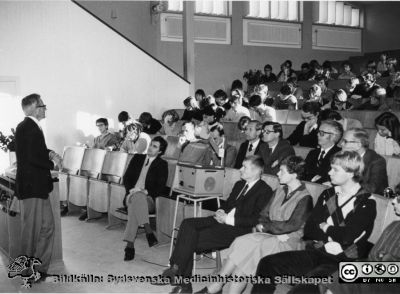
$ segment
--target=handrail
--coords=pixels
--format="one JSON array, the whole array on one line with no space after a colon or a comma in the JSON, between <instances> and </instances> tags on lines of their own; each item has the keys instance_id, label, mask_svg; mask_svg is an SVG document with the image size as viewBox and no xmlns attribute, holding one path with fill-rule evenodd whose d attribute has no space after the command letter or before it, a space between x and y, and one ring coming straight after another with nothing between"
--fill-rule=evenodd
<instances>
[{"instance_id":1,"label":"handrail","mask_svg":"<svg viewBox=\"0 0 400 294\"><path fill-rule=\"evenodd\" d=\"M89 14L95 18L110 29L127 41L136 47L144 53L163 66L187 83L191 84L189 81L179 74L174 70L153 56L146 51L127 37L123 34L105 22L100 18L86 8L75 0L71 0L71 1Z\"/></svg>"}]
</instances>

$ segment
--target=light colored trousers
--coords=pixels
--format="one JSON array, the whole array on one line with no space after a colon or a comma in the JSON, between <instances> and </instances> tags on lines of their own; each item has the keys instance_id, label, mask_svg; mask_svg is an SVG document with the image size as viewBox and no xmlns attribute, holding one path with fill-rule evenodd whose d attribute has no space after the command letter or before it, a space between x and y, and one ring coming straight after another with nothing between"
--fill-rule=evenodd
<instances>
[{"instance_id":1,"label":"light colored trousers","mask_svg":"<svg viewBox=\"0 0 400 294\"><path fill-rule=\"evenodd\" d=\"M36 268L41 272L47 273L50 263L53 249L55 229L54 218L50 201L50 199L30 198L21 201L21 254L31 257L39 258L42 264Z\"/></svg>"},{"instance_id":2,"label":"light colored trousers","mask_svg":"<svg viewBox=\"0 0 400 294\"><path fill-rule=\"evenodd\" d=\"M149 223L149 212L154 212L155 206L153 199L149 196L141 192L136 192L127 199L128 211L128 221L126 226L123 240L127 242L134 242L137 232L139 226L144 224Z\"/></svg>"}]
</instances>

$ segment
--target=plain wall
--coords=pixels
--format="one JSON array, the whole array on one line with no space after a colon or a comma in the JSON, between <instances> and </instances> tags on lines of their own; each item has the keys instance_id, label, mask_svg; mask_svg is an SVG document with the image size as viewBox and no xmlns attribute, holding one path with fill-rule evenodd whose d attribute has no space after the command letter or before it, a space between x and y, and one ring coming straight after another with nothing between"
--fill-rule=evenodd
<instances>
[{"instance_id":1,"label":"plain wall","mask_svg":"<svg viewBox=\"0 0 400 294\"><path fill-rule=\"evenodd\" d=\"M93 137L85 131L89 124L96 134L95 119L86 122L78 121L78 113L84 118L96 115L107 117L117 122L117 116L120 111L126 110L136 119L142 111L149 111L159 118L164 110L172 108L181 108L181 100L188 95L188 83L183 80L104 25L75 4L69 1L51 1L23 2L0 1L0 76L18 77L20 89L18 91L22 97L33 92L41 94L48 108L46 120L44 124L48 147L62 153L64 146L87 141Z\"/></svg>"},{"instance_id":2,"label":"plain wall","mask_svg":"<svg viewBox=\"0 0 400 294\"><path fill-rule=\"evenodd\" d=\"M388 2L386 1L377 3L371 3L365 6L365 17L364 49L365 52L372 52L392 50L400 49L400 38L398 37L400 34L400 2L396 1Z\"/></svg>"},{"instance_id":3,"label":"plain wall","mask_svg":"<svg viewBox=\"0 0 400 294\"><path fill-rule=\"evenodd\" d=\"M243 46L243 36L242 19L246 12L246 3L242 1L232 1L232 44L228 45L195 43L195 88L202 88L209 94L220 88L229 89L233 79L242 79L243 73L250 69L262 69L267 62L273 66L274 72L278 73L281 64L287 59L292 59L294 69L300 69L301 63L315 59L321 62L325 60L344 60L351 56L358 55L362 53L337 51L311 50L312 12L312 2L304 2L303 45L301 49L292 49L275 47ZM150 13L150 1L111 2L107 1L80 1L78 2L105 22L116 29L167 65L179 73L183 75L183 43L160 41L160 24L159 17L152 17ZM112 9L116 12L117 18L111 18Z\"/></svg>"}]
</instances>

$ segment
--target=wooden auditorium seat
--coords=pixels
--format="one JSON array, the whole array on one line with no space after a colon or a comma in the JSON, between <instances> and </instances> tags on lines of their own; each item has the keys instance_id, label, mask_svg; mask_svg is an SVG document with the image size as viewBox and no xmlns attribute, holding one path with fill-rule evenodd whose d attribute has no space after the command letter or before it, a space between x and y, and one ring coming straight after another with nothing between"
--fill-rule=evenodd
<instances>
[{"instance_id":1,"label":"wooden auditorium seat","mask_svg":"<svg viewBox=\"0 0 400 294\"><path fill-rule=\"evenodd\" d=\"M177 155L176 148L178 143L179 137L177 136L164 136L168 144L167 148L163 157L167 159L177 159Z\"/></svg>"},{"instance_id":2,"label":"wooden auditorium seat","mask_svg":"<svg viewBox=\"0 0 400 294\"><path fill-rule=\"evenodd\" d=\"M65 146L63 153L63 160L62 162L63 166L62 170L58 173L59 183L59 193L60 201L68 201L69 185L69 176L70 174L74 175L78 174L79 170L80 170L85 150L85 147L73 146Z\"/></svg>"},{"instance_id":3,"label":"wooden auditorium seat","mask_svg":"<svg viewBox=\"0 0 400 294\"><path fill-rule=\"evenodd\" d=\"M89 183L88 179L93 178L97 179L100 175L106 153L106 151L101 149L85 149L82 164L80 169L78 175L70 175L69 196L69 205L73 204L77 206L86 206L87 204L88 193Z\"/></svg>"},{"instance_id":4,"label":"wooden auditorium seat","mask_svg":"<svg viewBox=\"0 0 400 294\"><path fill-rule=\"evenodd\" d=\"M110 151L106 153L100 176L98 179L91 178L89 179L88 200L88 219L89 219L101 216L102 215L98 213L104 213L108 212L109 208L110 190L110 183L120 184L122 181L128 157L128 153L114 151Z\"/></svg>"}]
</instances>

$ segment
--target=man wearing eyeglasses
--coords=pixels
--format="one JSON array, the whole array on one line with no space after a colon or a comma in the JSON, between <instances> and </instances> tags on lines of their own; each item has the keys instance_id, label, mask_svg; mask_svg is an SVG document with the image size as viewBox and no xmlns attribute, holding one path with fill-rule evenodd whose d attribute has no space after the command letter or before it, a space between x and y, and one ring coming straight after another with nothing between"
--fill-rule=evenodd
<instances>
[{"instance_id":1,"label":"man wearing eyeglasses","mask_svg":"<svg viewBox=\"0 0 400 294\"><path fill-rule=\"evenodd\" d=\"M55 228L52 209L49 198L49 194L53 189L53 183L50 171L57 166L62 169L62 158L53 151L47 149L44 136L39 121L46 117L46 106L38 94L32 94L22 99L21 105L26 117L16 128L16 155L17 159L16 192L17 197L21 202L21 254L38 258L41 260L41 264L37 268L41 274L40 282L46 278L52 254Z\"/></svg>"},{"instance_id":2,"label":"man wearing eyeglasses","mask_svg":"<svg viewBox=\"0 0 400 294\"><path fill-rule=\"evenodd\" d=\"M362 185L365 189L371 193L382 195L384 190L388 185L388 179L387 175L386 162L384 158L371 149L369 149L369 135L365 129L354 128L346 131L341 142L341 146L344 151L356 151L362 156L365 167L362 175L363 177Z\"/></svg>"},{"instance_id":3,"label":"man wearing eyeglasses","mask_svg":"<svg viewBox=\"0 0 400 294\"><path fill-rule=\"evenodd\" d=\"M321 183L329 182L330 180L328 173L331 167L331 157L336 153L342 149L337 145L341 138L343 134L343 129L342 125L338 122L331 120L327 120L322 122L318 132L318 143L319 147L310 151L307 156L305 160L306 163L304 179L312 182Z\"/></svg>"},{"instance_id":4,"label":"man wearing eyeglasses","mask_svg":"<svg viewBox=\"0 0 400 294\"><path fill-rule=\"evenodd\" d=\"M105 118L100 118L96 120L96 125L100 131L100 135L95 138L94 137L94 141L93 148L104 149L108 147L112 147L119 143L118 139L115 135L108 131L108 120Z\"/></svg>"}]
</instances>

